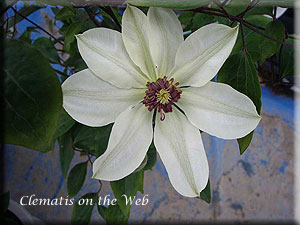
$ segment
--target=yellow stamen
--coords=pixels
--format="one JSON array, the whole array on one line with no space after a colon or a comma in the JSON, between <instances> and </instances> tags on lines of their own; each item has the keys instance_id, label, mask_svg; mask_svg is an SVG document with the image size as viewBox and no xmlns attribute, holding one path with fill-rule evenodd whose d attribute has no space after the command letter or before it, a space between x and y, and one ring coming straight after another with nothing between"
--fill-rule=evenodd
<instances>
[{"instance_id":1,"label":"yellow stamen","mask_svg":"<svg viewBox=\"0 0 300 225\"><path fill-rule=\"evenodd\" d=\"M158 92L160 93L157 93L157 101L161 103L161 104L165 104L169 102L170 98L170 95L168 91L164 89L162 89Z\"/></svg>"}]
</instances>

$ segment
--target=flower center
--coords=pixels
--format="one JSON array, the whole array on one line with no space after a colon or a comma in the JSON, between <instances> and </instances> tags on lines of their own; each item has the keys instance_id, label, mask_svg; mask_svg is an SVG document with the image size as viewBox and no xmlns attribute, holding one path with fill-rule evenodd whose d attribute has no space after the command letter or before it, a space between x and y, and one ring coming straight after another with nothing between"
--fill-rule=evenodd
<instances>
[{"instance_id":1,"label":"flower center","mask_svg":"<svg viewBox=\"0 0 300 225\"><path fill-rule=\"evenodd\" d=\"M170 99L170 95L168 91L164 89L161 89L156 95L157 97L157 101L162 104L164 104L168 103Z\"/></svg>"},{"instance_id":2,"label":"flower center","mask_svg":"<svg viewBox=\"0 0 300 225\"><path fill-rule=\"evenodd\" d=\"M172 109L173 103L178 101L182 92L177 86L180 84L178 82L174 84L174 80L172 77L169 81L165 75L163 78L158 78L156 82L148 82L146 86L148 87L148 90L145 92L146 94L144 98L143 102L150 112L151 110L157 109L160 114L160 119L164 121L165 115L164 113L172 112Z\"/></svg>"}]
</instances>

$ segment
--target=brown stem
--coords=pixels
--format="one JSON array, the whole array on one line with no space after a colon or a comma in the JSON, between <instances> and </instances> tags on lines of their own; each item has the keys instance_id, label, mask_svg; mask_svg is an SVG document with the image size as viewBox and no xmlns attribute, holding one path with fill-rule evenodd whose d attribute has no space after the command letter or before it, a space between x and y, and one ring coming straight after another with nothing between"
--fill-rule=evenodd
<instances>
[{"instance_id":1,"label":"brown stem","mask_svg":"<svg viewBox=\"0 0 300 225\"><path fill-rule=\"evenodd\" d=\"M246 54L247 51L246 46L245 35L244 31L244 27L243 23L240 23L241 31L242 40L243 46L243 50Z\"/></svg>"}]
</instances>

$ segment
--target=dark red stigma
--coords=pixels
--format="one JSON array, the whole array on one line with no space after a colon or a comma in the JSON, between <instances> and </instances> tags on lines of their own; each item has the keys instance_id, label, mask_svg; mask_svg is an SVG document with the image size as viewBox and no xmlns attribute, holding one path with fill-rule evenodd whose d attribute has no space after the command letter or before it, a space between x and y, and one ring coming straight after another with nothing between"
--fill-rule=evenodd
<instances>
[{"instance_id":1,"label":"dark red stigma","mask_svg":"<svg viewBox=\"0 0 300 225\"><path fill-rule=\"evenodd\" d=\"M178 82L174 84L174 80L172 77L169 81L165 75L163 78L158 78L156 82L148 82L146 86L148 87L148 90L145 92L146 94L144 98L143 102L150 112L151 110L157 109L160 114L160 118L162 122L165 118L164 112L165 113L172 112L172 109L173 103L178 101L182 92L181 90L176 87L180 84Z\"/></svg>"}]
</instances>

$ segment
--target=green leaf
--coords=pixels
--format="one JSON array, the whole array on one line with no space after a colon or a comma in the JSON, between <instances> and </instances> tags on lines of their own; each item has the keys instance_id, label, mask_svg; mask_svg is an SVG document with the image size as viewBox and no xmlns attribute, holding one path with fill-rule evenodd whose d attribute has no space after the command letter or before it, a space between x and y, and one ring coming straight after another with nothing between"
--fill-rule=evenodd
<instances>
[{"instance_id":1,"label":"green leaf","mask_svg":"<svg viewBox=\"0 0 300 225\"><path fill-rule=\"evenodd\" d=\"M152 170L152 169L154 166L156 162L157 158L157 152L153 142L152 143L149 148L147 152L147 162L143 169L144 171L148 170Z\"/></svg>"},{"instance_id":2,"label":"green leaf","mask_svg":"<svg viewBox=\"0 0 300 225\"><path fill-rule=\"evenodd\" d=\"M265 38L263 38L263 40L260 45L261 46L260 50L261 54L260 59L261 59L260 64L261 64L268 58L274 55L280 48L280 43L278 43L269 39ZM268 24L265 29L265 33L269 36L280 41L283 41L285 34L285 28L283 24L278 20L274 21L273 21Z\"/></svg>"},{"instance_id":3,"label":"green leaf","mask_svg":"<svg viewBox=\"0 0 300 225\"><path fill-rule=\"evenodd\" d=\"M137 191L139 191L143 194L143 184L144 172L142 169L141 171L134 173L133 173L126 177L120 180L116 181L110 182L115 198L116 197L118 205L120 206L120 208L124 215L129 217L130 208L132 203L134 203L130 201L130 199L133 201L136 195Z\"/></svg>"},{"instance_id":4,"label":"green leaf","mask_svg":"<svg viewBox=\"0 0 300 225\"><path fill-rule=\"evenodd\" d=\"M241 51L229 57L224 64L218 74L218 82L226 83L238 91L248 96L253 102L256 107L257 112L260 113L261 107L261 92L260 85L257 72L250 55ZM251 141L252 135L248 135L240 139L239 140L240 152L243 153L249 145Z\"/></svg>"},{"instance_id":5,"label":"green leaf","mask_svg":"<svg viewBox=\"0 0 300 225\"><path fill-rule=\"evenodd\" d=\"M69 197L73 197L74 196L79 192L84 183L86 175L87 169L87 163L89 162L78 163L75 167L72 168L68 177L67 184L68 193Z\"/></svg>"},{"instance_id":6,"label":"green leaf","mask_svg":"<svg viewBox=\"0 0 300 225\"><path fill-rule=\"evenodd\" d=\"M182 24L187 26L190 25L195 14L194 12L186 11L185 11L181 13L178 18L181 23Z\"/></svg>"},{"instance_id":7,"label":"green leaf","mask_svg":"<svg viewBox=\"0 0 300 225\"><path fill-rule=\"evenodd\" d=\"M210 182L208 179L208 182L204 190L201 191L200 195L200 199L204 200L205 202L210 203L211 201L211 193Z\"/></svg>"},{"instance_id":8,"label":"green leaf","mask_svg":"<svg viewBox=\"0 0 300 225\"><path fill-rule=\"evenodd\" d=\"M68 6L61 8L55 16L55 19L58 20L66 20L70 19L76 15L76 11L74 7Z\"/></svg>"},{"instance_id":9,"label":"green leaf","mask_svg":"<svg viewBox=\"0 0 300 225\"><path fill-rule=\"evenodd\" d=\"M59 123L58 127L56 131L55 138L57 138L62 135L64 134L72 128L75 123L75 122L64 109L63 109L60 116Z\"/></svg>"},{"instance_id":10,"label":"green leaf","mask_svg":"<svg viewBox=\"0 0 300 225\"><path fill-rule=\"evenodd\" d=\"M5 46L4 83L4 90L1 96L4 103L4 109L5 119L3 127L5 131L3 134L2 143L12 144L24 146L38 151L45 152L52 150L54 146L54 137L57 127L62 104L62 94L60 84L55 73L43 55L33 47L21 41L15 40L6 40Z\"/></svg>"},{"instance_id":11,"label":"green leaf","mask_svg":"<svg viewBox=\"0 0 300 225\"><path fill-rule=\"evenodd\" d=\"M71 132L67 132L58 138L59 149L60 163L62 171L64 178L68 177L67 176L70 165L71 162L74 156L74 151L72 145L72 141Z\"/></svg>"},{"instance_id":12,"label":"green leaf","mask_svg":"<svg viewBox=\"0 0 300 225\"><path fill-rule=\"evenodd\" d=\"M253 131L246 136L242 138L240 138L237 140L238 142L240 153L241 156L246 150L249 146L251 142L253 135L254 132Z\"/></svg>"},{"instance_id":13,"label":"green leaf","mask_svg":"<svg viewBox=\"0 0 300 225\"><path fill-rule=\"evenodd\" d=\"M127 0L127 3L138 6L153 7L160 7L176 9L190 9L197 8L201 6L207 5L210 1L211 0L183 0L185 1L179 0L171 0L173 1L167 0Z\"/></svg>"},{"instance_id":14,"label":"green leaf","mask_svg":"<svg viewBox=\"0 0 300 225\"><path fill-rule=\"evenodd\" d=\"M87 225L89 224L92 213L94 206L94 205L98 203L98 197L97 193L89 193L87 194L86 194L80 198L75 202L72 214L71 223L73 225Z\"/></svg>"},{"instance_id":15,"label":"green leaf","mask_svg":"<svg viewBox=\"0 0 300 225\"><path fill-rule=\"evenodd\" d=\"M295 50L293 47L284 45L283 44L281 52L279 54L279 62L281 74L282 79L283 78L289 76L294 76L295 74L294 68L295 54ZM295 41L292 39L288 39L284 41L286 42L284 43L295 44Z\"/></svg>"},{"instance_id":16,"label":"green leaf","mask_svg":"<svg viewBox=\"0 0 300 225\"><path fill-rule=\"evenodd\" d=\"M193 27L194 29L198 29L208 24L212 23L216 21L214 16L205 14L198 13L194 16L193 21Z\"/></svg>"},{"instance_id":17,"label":"green leaf","mask_svg":"<svg viewBox=\"0 0 300 225\"><path fill-rule=\"evenodd\" d=\"M67 29L65 33L64 48L64 50L69 51L70 51L71 45L75 40L75 35L79 33L81 30L82 26L82 22L76 22L71 24L70 24Z\"/></svg>"},{"instance_id":18,"label":"green leaf","mask_svg":"<svg viewBox=\"0 0 300 225\"><path fill-rule=\"evenodd\" d=\"M241 51L234 55L230 56L226 61L222 67L218 74L218 82L226 83L238 91L248 96L252 100L256 107L258 113L260 113L261 105L261 90L257 72L250 55Z\"/></svg>"},{"instance_id":19,"label":"green leaf","mask_svg":"<svg viewBox=\"0 0 300 225\"><path fill-rule=\"evenodd\" d=\"M79 124L74 128L73 133L73 135L72 133L74 146L80 149L84 149L90 151L88 152L95 154L97 158L98 157L102 155L105 151L106 150L110 134L112 127L113 124L110 124L103 127L90 127Z\"/></svg>"},{"instance_id":20,"label":"green leaf","mask_svg":"<svg viewBox=\"0 0 300 225\"><path fill-rule=\"evenodd\" d=\"M230 15L234 15L235 16L241 13L249 6L250 2L250 0L233 0L223 8L225 8L225 9Z\"/></svg>"},{"instance_id":21,"label":"green leaf","mask_svg":"<svg viewBox=\"0 0 300 225\"><path fill-rule=\"evenodd\" d=\"M124 215L118 204L114 205L109 205L105 212L105 220L107 224L108 225L126 225L128 220L129 216Z\"/></svg>"},{"instance_id":22,"label":"green leaf","mask_svg":"<svg viewBox=\"0 0 300 225\"><path fill-rule=\"evenodd\" d=\"M37 48L43 55L46 58L51 62L49 63L54 63L59 64L60 62L60 60L53 42L48 38L46 37L40 37L33 42L33 46Z\"/></svg>"},{"instance_id":23,"label":"green leaf","mask_svg":"<svg viewBox=\"0 0 300 225\"><path fill-rule=\"evenodd\" d=\"M258 0L258 1L260 5L273 6L278 6L287 8L291 8L295 7L295 2L296 4L297 0Z\"/></svg>"},{"instance_id":24,"label":"green leaf","mask_svg":"<svg viewBox=\"0 0 300 225\"><path fill-rule=\"evenodd\" d=\"M74 68L76 72L86 69L87 67L80 54L76 50L75 54L70 57L65 61L65 65L67 65L71 67L75 67Z\"/></svg>"},{"instance_id":25,"label":"green leaf","mask_svg":"<svg viewBox=\"0 0 300 225\"><path fill-rule=\"evenodd\" d=\"M42 8L42 7L35 5L28 5L30 6L25 6L19 10L18 9L19 14L24 15L22 16L27 17L36 11ZM12 18L9 22L8 27L10 28L14 26L14 24L16 24L24 20L24 18L17 14L16 17L12 17Z\"/></svg>"},{"instance_id":26,"label":"green leaf","mask_svg":"<svg viewBox=\"0 0 300 225\"><path fill-rule=\"evenodd\" d=\"M263 37L259 34L251 30L246 27L244 27L246 45L247 51L251 57L253 61L253 62L257 62L258 60L261 56L261 44L265 38ZM256 16L251 16L247 17L247 21L262 27L265 28L267 24L271 22L273 20L271 19L261 15L254 15ZM240 29L236 43L232 51L231 55L235 54L241 50L242 50L243 46L241 33Z\"/></svg>"},{"instance_id":27,"label":"green leaf","mask_svg":"<svg viewBox=\"0 0 300 225\"><path fill-rule=\"evenodd\" d=\"M7 210L9 206L10 194L11 193L7 192L5 193L0 195L0 216L4 214Z\"/></svg>"},{"instance_id":28,"label":"green leaf","mask_svg":"<svg viewBox=\"0 0 300 225\"><path fill-rule=\"evenodd\" d=\"M259 5L257 5L246 13L245 16L246 17L250 16L251 15L267 15L272 16L273 14L273 8L272 6L257 4Z\"/></svg>"}]
</instances>

